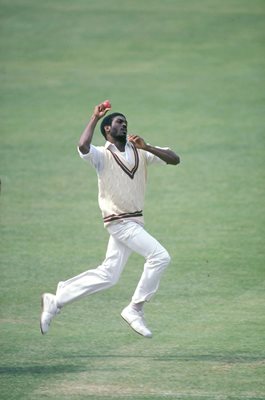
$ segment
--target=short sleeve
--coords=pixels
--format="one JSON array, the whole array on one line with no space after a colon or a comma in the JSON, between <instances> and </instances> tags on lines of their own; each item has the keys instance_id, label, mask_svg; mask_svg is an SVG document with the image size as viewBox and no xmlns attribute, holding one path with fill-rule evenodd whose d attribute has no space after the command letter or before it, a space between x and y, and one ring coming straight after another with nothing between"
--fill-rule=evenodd
<instances>
[{"instance_id":1,"label":"short sleeve","mask_svg":"<svg viewBox=\"0 0 265 400\"><path fill-rule=\"evenodd\" d=\"M78 151L80 157L85 161L89 163L96 169L98 173L103 169L104 163L104 154L103 156L104 149L103 147L95 146L91 144L90 147L90 149L88 153L84 154L80 151L79 147L77 147L77 151Z\"/></svg>"}]
</instances>

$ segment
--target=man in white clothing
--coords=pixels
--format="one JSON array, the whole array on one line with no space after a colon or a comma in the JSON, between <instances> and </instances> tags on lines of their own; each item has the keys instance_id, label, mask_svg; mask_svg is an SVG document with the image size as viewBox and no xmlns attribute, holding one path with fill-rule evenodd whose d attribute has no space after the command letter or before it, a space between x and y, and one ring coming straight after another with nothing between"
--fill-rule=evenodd
<instances>
[{"instance_id":1,"label":"man in white clothing","mask_svg":"<svg viewBox=\"0 0 265 400\"><path fill-rule=\"evenodd\" d=\"M143 309L144 303L150 300L158 288L161 276L170 261L170 256L163 246L144 229L143 210L147 171L147 166L156 163L177 165L180 161L179 156L168 148L155 147L148 144L139 135L127 135L127 119L122 113L114 113L104 116L109 110L103 102L94 108L94 112L79 141L78 151L81 158L92 165L96 170L98 178L99 193L98 198L104 224L110 235L106 256L101 265L63 282L58 283L56 294L44 293L42 297L42 310L40 322L40 327L42 334L47 333L52 320L64 306L82 297L108 288L116 284L131 253L136 252L145 258L144 270L129 305L121 311L121 316L131 327L137 333L145 337L153 337L144 319ZM95 146L91 144L95 128L98 122L103 117L100 128L106 140L105 146Z\"/></svg>"}]
</instances>

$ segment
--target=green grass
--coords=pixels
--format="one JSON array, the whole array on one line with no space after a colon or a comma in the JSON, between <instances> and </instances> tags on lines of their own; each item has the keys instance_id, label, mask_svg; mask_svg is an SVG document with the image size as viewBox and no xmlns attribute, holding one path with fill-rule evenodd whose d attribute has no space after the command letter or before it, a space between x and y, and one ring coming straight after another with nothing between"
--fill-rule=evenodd
<instances>
[{"instance_id":1,"label":"green grass","mask_svg":"<svg viewBox=\"0 0 265 400\"><path fill-rule=\"evenodd\" d=\"M1 184L1 335L0 398L5 400L66 399L107 399L260 400L265 398L264 240L265 236L264 177L265 140L264 135L264 27L265 5L263 0L186 1L56 0L0 0L1 102L0 172ZM143 259L133 254L118 285L110 290L87 298L68 307L56 319L48 335L42 338L39 331L40 294L44 291L54 291L58 281L98 265L104 257L108 236L103 227L97 203L97 183L95 174L77 157L76 144L95 104L109 97L114 109L127 115L131 132L139 133L150 143L173 148L181 157L181 166L150 169L145 214L146 228L165 245L172 257L172 262L161 283L160 290L152 302L146 306L146 316L155 336L147 341L131 332L118 315L129 300L142 269ZM103 144L102 136L97 133L94 143Z\"/></svg>"}]
</instances>

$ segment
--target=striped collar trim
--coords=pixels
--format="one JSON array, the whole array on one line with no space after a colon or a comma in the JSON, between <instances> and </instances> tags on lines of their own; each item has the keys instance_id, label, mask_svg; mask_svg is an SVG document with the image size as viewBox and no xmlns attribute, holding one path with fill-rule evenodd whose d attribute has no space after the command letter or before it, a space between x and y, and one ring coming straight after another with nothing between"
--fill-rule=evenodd
<instances>
[{"instance_id":1,"label":"striped collar trim","mask_svg":"<svg viewBox=\"0 0 265 400\"><path fill-rule=\"evenodd\" d=\"M135 146L133 144L132 148L134 152L135 162L135 163L132 169L129 169L123 162L116 153L114 153L109 147L108 149L111 153L117 163L128 176L132 179L133 179L136 172L138 168L139 164L139 157L138 152Z\"/></svg>"}]
</instances>

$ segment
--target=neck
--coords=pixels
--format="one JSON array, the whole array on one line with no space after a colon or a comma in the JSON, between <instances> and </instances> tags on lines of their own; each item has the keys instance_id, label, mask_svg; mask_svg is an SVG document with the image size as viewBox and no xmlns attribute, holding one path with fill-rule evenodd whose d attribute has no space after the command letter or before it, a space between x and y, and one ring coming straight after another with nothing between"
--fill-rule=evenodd
<instances>
[{"instance_id":1,"label":"neck","mask_svg":"<svg viewBox=\"0 0 265 400\"><path fill-rule=\"evenodd\" d=\"M120 152L124 152L125 151L125 147L126 143L122 144L124 143L117 142L119 143L115 143L116 146Z\"/></svg>"},{"instance_id":2,"label":"neck","mask_svg":"<svg viewBox=\"0 0 265 400\"><path fill-rule=\"evenodd\" d=\"M125 151L125 147L127 140L126 138L121 140L116 140L112 138L108 138L108 141L112 143L116 146L119 151L123 152Z\"/></svg>"}]
</instances>

